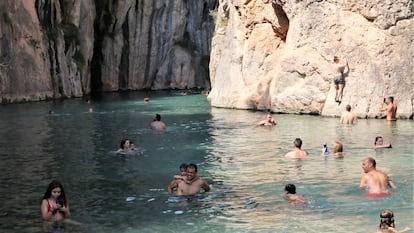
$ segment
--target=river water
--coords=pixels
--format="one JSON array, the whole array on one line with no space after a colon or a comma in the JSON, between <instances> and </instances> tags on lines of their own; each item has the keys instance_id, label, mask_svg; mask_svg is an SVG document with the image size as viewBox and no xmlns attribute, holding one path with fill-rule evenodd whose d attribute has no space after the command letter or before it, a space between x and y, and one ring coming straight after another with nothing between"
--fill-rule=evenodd
<instances>
[{"instance_id":1,"label":"river water","mask_svg":"<svg viewBox=\"0 0 414 233\"><path fill-rule=\"evenodd\" d=\"M171 92L108 93L87 103L79 99L49 102L29 103L0 106L0 160L0 203L0 232L44 232L40 214L40 202L49 182L54 179L61 180L65 188L72 215L71 221L64 223L64 232L124 233L141 232L375 232L379 224L379 212L384 209L394 210L397 230L406 227L413 229L413 141L414 123L409 120L387 124L385 120L371 119L360 119L356 125L342 126L337 118L301 115L274 115L279 125L272 127L255 127L256 123L265 117L264 112L211 108L204 95L183 95ZM199 168L199 175L212 185L211 193L190 201L178 202L168 196L166 188L182 162L196 163ZM362 159L372 155L377 161L377 168L389 174L398 187L392 196L381 198L368 198L358 189ZM292 149L292 142L297 137L303 138L303 147L311 154L308 159L300 161L286 160L283 155ZM326 142L332 147L335 140L343 141L345 154L343 159L325 158L320 155L322 144ZM288 204L283 194L283 187L289 183L295 184L298 193L309 200L309 205ZM118 149L120 138L132 138L140 153L119 157L113 152ZM167 131L161 134L152 132L148 127L155 113L160 113L167 126ZM386 142L392 142L394 148L377 150L372 149L374 137L381 134ZM151 97L149 102L142 101L145 96ZM49 115L48 110L53 110L55 114Z\"/></svg>"}]
</instances>

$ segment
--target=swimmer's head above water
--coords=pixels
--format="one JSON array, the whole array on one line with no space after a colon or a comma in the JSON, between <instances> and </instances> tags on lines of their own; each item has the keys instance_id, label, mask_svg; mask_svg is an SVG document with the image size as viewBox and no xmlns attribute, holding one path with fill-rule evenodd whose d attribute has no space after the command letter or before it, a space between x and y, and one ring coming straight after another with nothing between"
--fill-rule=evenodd
<instances>
[{"instance_id":1,"label":"swimmer's head above water","mask_svg":"<svg viewBox=\"0 0 414 233\"><path fill-rule=\"evenodd\" d=\"M388 229L390 227L395 228L394 217L393 212L390 210L382 210L380 214L380 223L379 228L382 229Z\"/></svg>"},{"instance_id":2,"label":"swimmer's head above water","mask_svg":"<svg viewBox=\"0 0 414 233\"><path fill-rule=\"evenodd\" d=\"M284 188L285 192L286 192L290 194L296 194L296 188L294 184L288 184L285 186L285 190Z\"/></svg>"}]
</instances>

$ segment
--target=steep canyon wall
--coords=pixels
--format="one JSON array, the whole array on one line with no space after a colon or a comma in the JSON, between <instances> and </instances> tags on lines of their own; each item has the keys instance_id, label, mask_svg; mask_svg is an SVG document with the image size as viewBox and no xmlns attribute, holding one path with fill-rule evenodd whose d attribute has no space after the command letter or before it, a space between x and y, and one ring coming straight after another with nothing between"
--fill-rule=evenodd
<instances>
[{"instance_id":1,"label":"steep canyon wall","mask_svg":"<svg viewBox=\"0 0 414 233\"><path fill-rule=\"evenodd\" d=\"M214 28L214 22L209 12L217 7L217 0L201 0L195 1L179 0L175 1L165 0L36 0L0 0L0 96L3 103L59 98L80 97L88 94L92 91L105 91L184 88L209 88L208 70L211 39Z\"/></svg>"},{"instance_id":2,"label":"steep canyon wall","mask_svg":"<svg viewBox=\"0 0 414 233\"><path fill-rule=\"evenodd\" d=\"M398 106L398 118L412 118L414 98L414 5L413 0L384 1L380 0L367 1L345 0L220 0L216 20L216 28L212 43L210 66L210 76L212 88L209 97L212 105L218 107L249 109L268 109L274 112L319 114L338 117L345 108L345 104L350 104L358 117L381 117L380 108L384 97L393 95ZM331 64L334 54L349 61L350 71L347 77L342 104L335 103L335 89L333 85L334 76Z\"/></svg>"}]
</instances>

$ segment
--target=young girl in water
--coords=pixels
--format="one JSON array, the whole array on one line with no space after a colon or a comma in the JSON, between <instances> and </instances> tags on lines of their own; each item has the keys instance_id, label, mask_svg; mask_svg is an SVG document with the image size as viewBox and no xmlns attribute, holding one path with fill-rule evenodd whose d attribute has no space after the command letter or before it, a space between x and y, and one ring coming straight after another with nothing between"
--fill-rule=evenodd
<instances>
[{"instance_id":1,"label":"young girl in water","mask_svg":"<svg viewBox=\"0 0 414 233\"><path fill-rule=\"evenodd\" d=\"M41 204L41 216L43 220L59 220L70 217L70 211L68 203L65 194L62 184L58 181L54 180L49 185L43 197Z\"/></svg>"}]
</instances>

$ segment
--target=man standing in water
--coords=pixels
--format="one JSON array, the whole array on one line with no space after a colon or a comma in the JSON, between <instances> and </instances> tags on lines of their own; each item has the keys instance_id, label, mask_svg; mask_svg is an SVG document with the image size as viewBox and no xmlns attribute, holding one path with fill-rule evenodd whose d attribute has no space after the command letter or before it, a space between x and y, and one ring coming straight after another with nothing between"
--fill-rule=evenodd
<instances>
[{"instance_id":1,"label":"man standing in water","mask_svg":"<svg viewBox=\"0 0 414 233\"><path fill-rule=\"evenodd\" d=\"M334 83L336 91L335 97L335 101L339 103L340 104L342 100L343 94L343 90L345 86L346 82L345 81L345 77L349 72L349 66L347 61L343 62L338 58L340 57L334 56L333 60L333 64L332 64L335 77L334 78ZM346 73L345 69L347 69Z\"/></svg>"},{"instance_id":2,"label":"man standing in water","mask_svg":"<svg viewBox=\"0 0 414 233\"><path fill-rule=\"evenodd\" d=\"M266 116L265 120L262 121L258 123L258 126L271 126L276 125L276 123L274 119L273 119L271 114L269 111L266 115Z\"/></svg>"},{"instance_id":3,"label":"man standing in water","mask_svg":"<svg viewBox=\"0 0 414 233\"><path fill-rule=\"evenodd\" d=\"M397 105L393 103L394 99L393 96L391 96L386 99L385 98L383 104L388 104L384 107L383 105L380 109L381 112L386 111L386 112L387 118L386 116L387 121L396 121L397 119L396 120Z\"/></svg>"},{"instance_id":4,"label":"man standing in water","mask_svg":"<svg viewBox=\"0 0 414 233\"><path fill-rule=\"evenodd\" d=\"M202 179L197 175L197 165L190 163L187 167L187 178L186 182L182 181L178 184L178 194L179 196L186 195L192 195L197 194L203 188L205 192L209 192L210 190L210 186Z\"/></svg>"},{"instance_id":5,"label":"man standing in water","mask_svg":"<svg viewBox=\"0 0 414 233\"><path fill-rule=\"evenodd\" d=\"M390 195L388 191L388 186L394 189L397 188L390 178L384 173L376 169L376 161L372 157L368 157L363 160L362 167L365 174L361 178L359 188L368 190L367 196L372 197L380 197Z\"/></svg>"},{"instance_id":6,"label":"man standing in water","mask_svg":"<svg viewBox=\"0 0 414 233\"><path fill-rule=\"evenodd\" d=\"M302 144L302 140L300 138L296 138L293 143L294 145L294 150L286 154L285 157L290 158L306 158L308 156L308 152L304 150L301 149Z\"/></svg>"},{"instance_id":7,"label":"man standing in water","mask_svg":"<svg viewBox=\"0 0 414 233\"><path fill-rule=\"evenodd\" d=\"M356 114L351 113L351 106L348 104L346 107L346 112L341 116L340 123L343 124L351 124L356 123L357 119L358 118L354 115Z\"/></svg>"},{"instance_id":8,"label":"man standing in water","mask_svg":"<svg viewBox=\"0 0 414 233\"><path fill-rule=\"evenodd\" d=\"M154 118L152 123L150 125L151 129L158 131L163 131L167 128L166 127L165 123L161 121L161 118L160 114L156 114Z\"/></svg>"}]
</instances>

